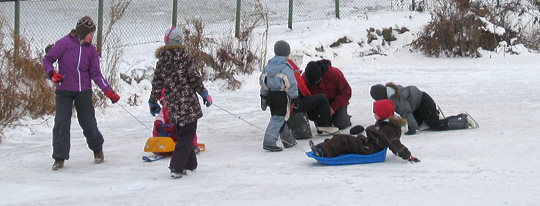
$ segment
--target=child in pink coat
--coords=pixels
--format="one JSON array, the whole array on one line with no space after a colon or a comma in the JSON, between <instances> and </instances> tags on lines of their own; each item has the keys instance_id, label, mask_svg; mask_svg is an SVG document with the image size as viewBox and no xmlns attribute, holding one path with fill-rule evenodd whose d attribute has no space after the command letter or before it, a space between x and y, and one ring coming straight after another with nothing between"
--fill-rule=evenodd
<instances>
[{"instance_id":1,"label":"child in pink coat","mask_svg":"<svg viewBox=\"0 0 540 206\"><path fill-rule=\"evenodd\" d=\"M156 115L154 123L153 133L153 137L157 137L162 136L171 137L172 140L176 142L177 141L177 137L174 133L174 128L170 122L167 107L167 103L165 99L164 98L164 92L165 90L163 88L159 101L162 106L162 109L158 115ZM196 145L198 145L197 139L197 135L196 134L193 141L193 145L196 153L200 153L200 148Z\"/></svg>"}]
</instances>

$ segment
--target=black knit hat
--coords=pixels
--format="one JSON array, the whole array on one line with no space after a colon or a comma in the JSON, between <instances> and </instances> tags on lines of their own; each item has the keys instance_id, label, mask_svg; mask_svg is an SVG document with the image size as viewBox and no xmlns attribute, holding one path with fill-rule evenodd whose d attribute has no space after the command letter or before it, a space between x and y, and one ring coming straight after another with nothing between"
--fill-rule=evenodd
<instances>
[{"instance_id":1,"label":"black knit hat","mask_svg":"<svg viewBox=\"0 0 540 206\"><path fill-rule=\"evenodd\" d=\"M83 39L89 34L96 31L96 26L92 19L88 16L84 16L77 22L75 30L77 34L80 39Z\"/></svg>"},{"instance_id":2,"label":"black knit hat","mask_svg":"<svg viewBox=\"0 0 540 206\"><path fill-rule=\"evenodd\" d=\"M383 99L387 99L387 96L386 87L381 84L376 84L371 87L370 92L371 97L376 101Z\"/></svg>"},{"instance_id":3,"label":"black knit hat","mask_svg":"<svg viewBox=\"0 0 540 206\"><path fill-rule=\"evenodd\" d=\"M290 46L286 41L280 40L274 44L274 52L276 56L289 56L290 52Z\"/></svg>"},{"instance_id":4,"label":"black knit hat","mask_svg":"<svg viewBox=\"0 0 540 206\"><path fill-rule=\"evenodd\" d=\"M323 75L322 69L318 63L314 61L310 61L307 65L305 70L305 74L307 79L309 83L314 84L318 82L318 81L322 79Z\"/></svg>"}]
</instances>

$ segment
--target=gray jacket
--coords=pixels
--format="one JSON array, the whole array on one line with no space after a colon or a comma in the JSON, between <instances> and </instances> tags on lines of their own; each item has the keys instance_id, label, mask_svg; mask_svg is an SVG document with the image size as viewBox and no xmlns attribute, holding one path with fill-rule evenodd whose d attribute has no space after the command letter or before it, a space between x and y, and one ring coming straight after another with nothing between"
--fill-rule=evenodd
<instances>
[{"instance_id":1,"label":"gray jacket","mask_svg":"<svg viewBox=\"0 0 540 206\"><path fill-rule=\"evenodd\" d=\"M386 84L387 92L388 99L392 100L395 106L395 112L399 114L399 115L407 120L409 130L418 130L419 126L414 117L413 112L418 109L421 102L422 96L422 92L415 86L410 86L404 87L400 85L396 85L392 83Z\"/></svg>"}]
</instances>

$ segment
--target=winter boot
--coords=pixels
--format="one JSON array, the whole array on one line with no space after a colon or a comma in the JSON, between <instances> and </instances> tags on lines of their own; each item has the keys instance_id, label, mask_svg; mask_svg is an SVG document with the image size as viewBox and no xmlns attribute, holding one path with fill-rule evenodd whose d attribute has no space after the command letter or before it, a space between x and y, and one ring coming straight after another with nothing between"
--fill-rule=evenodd
<instances>
[{"instance_id":1,"label":"winter boot","mask_svg":"<svg viewBox=\"0 0 540 206\"><path fill-rule=\"evenodd\" d=\"M315 156L322 157L324 157L324 153L322 152L321 148L317 148L316 144L315 146L312 140L309 140L309 145Z\"/></svg>"},{"instance_id":2,"label":"winter boot","mask_svg":"<svg viewBox=\"0 0 540 206\"><path fill-rule=\"evenodd\" d=\"M317 133L320 135L330 135L335 134L339 132L339 129L335 127L317 127Z\"/></svg>"},{"instance_id":3,"label":"winter boot","mask_svg":"<svg viewBox=\"0 0 540 206\"><path fill-rule=\"evenodd\" d=\"M280 151L284 150L280 147L276 146L263 146L263 149L274 152Z\"/></svg>"},{"instance_id":4,"label":"winter boot","mask_svg":"<svg viewBox=\"0 0 540 206\"><path fill-rule=\"evenodd\" d=\"M181 178L183 176L187 174L185 170L181 171L175 170L176 169L172 169L171 168L170 173L171 178L178 179L176 178Z\"/></svg>"},{"instance_id":5,"label":"winter boot","mask_svg":"<svg viewBox=\"0 0 540 206\"><path fill-rule=\"evenodd\" d=\"M468 123L466 115L464 116L463 114L459 114L459 115L447 117L446 119L448 123L448 125L447 129L450 130L461 129L465 129L468 127L469 123Z\"/></svg>"},{"instance_id":6,"label":"winter boot","mask_svg":"<svg viewBox=\"0 0 540 206\"><path fill-rule=\"evenodd\" d=\"M463 113L460 115L465 116L466 119L468 123L468 126L472 128L479 128L479 126L475 120L467 113Z\"/></svg>"},{"instance_id":7,"label":"winter boot","mask_svg":"<svg viewBox=\"0 0 540 206\"><path fill-rule=\"evenodd\" d=\"M283 141L284 145L282 145L286 148L289 148L294 146L298 143L295 139L294 141L290 143Z\"/></svg>"},{"instance_id":8,"label":"winter boot","mask_svg":"<svg viewBox=\"0 0 540 206\"><path fill-rule=\"evenodd\" d=\"M63 168L64 164L64 160L62 159L55 159L55 161L52 166L52 170L58 170L62 168Z\"/></svg>"},{"instance_id":9,"label":"winter boot","mask_svg":"<svg viewBox=\"0 0 540 206\"><path fill-rule=\"evenodd\" d=\"M94 162L95 164L99 164L104 162L104 155L102 150L98 150L100 151L94 151Z\"/></svg>"}]
</instances>

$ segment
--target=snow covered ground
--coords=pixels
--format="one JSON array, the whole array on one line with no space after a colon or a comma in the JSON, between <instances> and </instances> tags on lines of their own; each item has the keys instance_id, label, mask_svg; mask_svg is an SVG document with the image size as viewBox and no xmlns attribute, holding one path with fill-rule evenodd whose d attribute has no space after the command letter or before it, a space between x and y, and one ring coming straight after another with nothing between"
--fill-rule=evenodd
<instances>
[{"instance_id":1,"label":"snow covered ground","mask_svg":"<svg viewBox=\"0 0 540 206\"><path fill-rule=\"evenodd\" d=\"M539 54L522 50L522 55L510 55L500 52L483 52L483 58L428 58L419 53L410 53L408 47L404 47L429 19L429 15L405 12L368 14L368 19L325 20L295 24L295 28L292 32L283 25L270 27L269 51L273 51L272 43L281 39L289 41L294 53L305 53L302 68L310 61L323 57L331 60L334 66L342 70L351 85L353 93L349 108L353 123L367 126L374 123L369 90L371 85L391 81L403 85L415 85L432 96L447 116L467 111L479 122L481 128L440 132L422 131L413 136L403 136L402 141L422 163L411 164L388 152L385 163L339 166L324 166L303 154L309 150L307 140L300 140L298 146L279 152L267 152L262 149L263 130L269 119L269 112L260 111L257 80L259 72L241 77L245 85L237 91L223 91L220 82L205 82L214 100L214 106L203 109L204 116L198 124L199 143L206 143L206 150L198 155L199 168L181 179L170 179L167 159L151 163L141 161L144 143L151 134L152 118L145 103L149 93L150 83L146 81L117 88L122 98L118 104L97 112L98 125L105 138L105 163L96 165L75 118L72 122L71 158L60 171L51 171L51 138L52 118L24 121L22 126L6 129L6 137L0 145L0 205L534 205L538 204L540 179L540 139L538 122L540 96L535 84L540 73ZM380 41L361 47L356 43L366 41L366 29L407 26L411 31L401 35L389 46L382 47L383 55L360 57L361 53ZM125 71L130 63L137 62L134 68L154 67L154 50L162 45L157 43L130 47L125 55ZM126 105L127 96L141 94L142 103L134 107ZM327 46L346 35L352 42L332 49ZM326 137L315 136L311 139L317 143ZM322 45L325 52L314 51Z\"/></svg>"}]
</instances>

